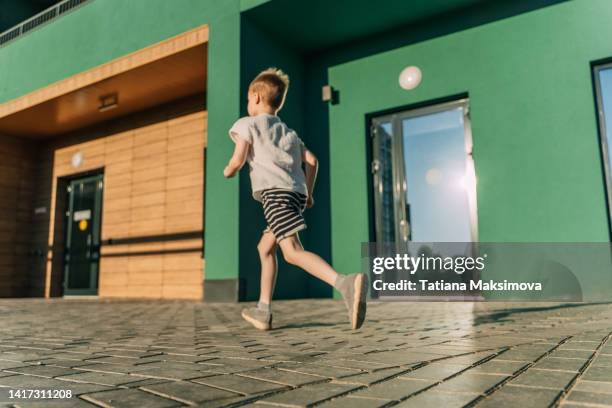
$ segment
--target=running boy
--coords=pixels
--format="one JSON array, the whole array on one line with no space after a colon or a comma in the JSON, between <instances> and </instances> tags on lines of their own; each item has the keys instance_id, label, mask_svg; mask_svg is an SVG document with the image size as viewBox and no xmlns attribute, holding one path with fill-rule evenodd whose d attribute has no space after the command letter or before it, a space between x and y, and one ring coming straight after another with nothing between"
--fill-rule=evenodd
<instances>
[{"instance_id":1,"label":"running boy","mask_svg":"<svg viewBox=\"0 0 612 408\"><path fill-rule=\"evenodd\" d=\"M297 233L306 228L303 213L304 209L312 207L314 201L312 197L319 162L314 154L306 148L296 132L286 126L277 115L284 103L290 79L280 69L268 68L255 77L248 89L248 116L238 119L229 131L230 136L235 143L235 150L224 171L225 178L234 177L247 161L249 163L253 198L262 203L267 226L257 246L261 263L261 281L260 298L256 307L243 309L242 317L258 329L270 330L272 321L271 304L277 273L276 251L279 246L285 259L289 263L299 267L337 289L342 295L347 306L352 329L358 329L364 321L366 309L366 279L364 274L339 275L322 257L303 249Z\"/></svg>"}]
</instances>

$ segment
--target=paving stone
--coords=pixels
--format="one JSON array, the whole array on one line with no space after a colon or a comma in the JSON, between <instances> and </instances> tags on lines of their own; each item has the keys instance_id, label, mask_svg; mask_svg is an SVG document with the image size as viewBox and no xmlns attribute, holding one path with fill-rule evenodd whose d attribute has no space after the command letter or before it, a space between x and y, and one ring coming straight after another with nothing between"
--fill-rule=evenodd
<instances>
[{"instance_id":1,"label":"paving stone","mask_svg":"<svg viewBox=\"0 0 612 408\"><path fill-rule=\"evenodd\" d=\"M274 364L270 362L263 362L258 360L236 359L230 359L224 358L222 359L218 359L208 360L204 362L198 363L202 370L224 374L229 374L261 368Z\"/></svg>"},{"instance_id":2,"label":"paving stone","mask_svg":"<svg viewBox=\"0 0 612 408\"><path fill-rule=\"evenodd\" d=\"M141 380L142 378L123 374L96 372L81 372L81 373L58 377L56 378L67 381L90 383L111 386L118 386Z\"/></svg>"},{"instance_id":3,"label":"paving stone","mask_svg":"<svg viewBox=\"0 0 612 408\"><path fill-rule=\"evenodd\" d=\"M327 358L323 359L324 363L320 365L338 367L345 368L368 371L383 369L391 367L401 365L397 361L393 364L386 364L373 361L360 361L345 359L338 359ZM368 359L376 360L378 356L374 355L370 355Z\"/></svg>"},{"instance_id":4,"label":"paving stone","mask_svg":"<svg viewBox=\"0 0 612 408\"><path fill-rule=\"evenodd\" d=\"M91 362L87 361L74 360L66 359L60 359L52 358L41 361L42 364L49 366L69 368L87 366L92 364Z\"/></svg>"},{"instance_id":5,"label":"paving stone","mask_svg":"<svg viewBox=\"0 0 612 408\"><path fill-rule=\"evenodd\" d=\"M425 353L409 350L411 351L403 351L381 352L368 354L361 357L362 360L371 362L375 366L381 366L381 362L385 367L390 367L402 365L408 365L435 360L441 358L440 354Z\"/></svg>"},{"instance_id":6,"label":"paving stone","mask_svg":"<svg viewBox=\"0 0 612 408\"><path fill-rule=\"evenodd\" d=\"M82 361L91 356L89 354L75 353L65 352L61 352L59 353L54 353L47 355L45 360L42 360L43 362L49 359L68 360L73 360Z\"/></svg>"},{"instance_id":7,"label":"paving stone","mask_svg":"<svg viewBox=\"0 0 612 408\"><path fill-rule=\"evenodd\" d=\"M565 388L577 375L577 373L564 371L542 370L534 368L531 368L511 381L511 385L522 385L536 387L558 389L560 390Z\"/></svg>"},{"instance_id":8,"label":"paving stone","mask_svg":"<svg viewBox=\"0 0 612 408\"><path fill-rule=\"evenodd\" d=\"M600 354L594 359L593 364L594 366L603 367L608 367L612 366L612 355L604 355Z\"/></svg>"},{"instance_id":9,"label":"paving stone","mask_svg":"<svg viewBox=\"0 0 612 408\"><path fill-rule=\"evenodd\" d=\"M194 370L184 369L158 368L151 368L149 369L142 369L135 371L130 372L132 375L138 377L146 377L167 379L174 380L184 380L196 378L201 378L208 375L200 371L193 369ZM214 374L207 374L210 375Z\"/></svg>"},{"instance_id":10,"label":"paving stone","mask_svg":"<svg viewBox=\"0 0 612 408\"><path fill-rule=\"evenodd\" d=\"M121 350L110 350L106 349L100 352L96 352L92 355L96 356L97 355L117 357L121 357L138 358L140 359L148 357L157 357L162 353L156 352L151 353L139 351Z\"/></svg>"},{"instance_id":11,"label":"paving stone","mask_svg":"<svg viewBox=\"0 0 612 408\"><path fill-rule=\"evenodd\" d=\"M151 359L144 359L128 357L106 356L91 356L86 359L89 363L103 363L116 364L129 365L142 364L154 362L159 362L163 360L155 357L152 362Z\"/></svg>"},{"instance_id":12,"label":"paving stone","mask_svg":"<svg viewBox=\"0 0 612 408\"><path fill-rule=\"evenodd\" d=\"M71 390L74 395L79 395L83 393L101 391L110 389L110 387L97 384L90 384L69 382L56 379L51 379L47 378L21 375L16 376L0 378L0 387L4 387L16 389L37 389L60 390ZM0 388L1 392L4 388Z\"/></svg>"},{"instance_id":13,"label":"paving stone","mask_svg":"<svg viewBox=\"0 0 612 408\"><path fill-rule=\"evenodd\" d=\"M350 376L335 380L336 383L343 383L361 385L369 385L397 376L402 373L406 372L410 368L392 368L390 369L385 369L376 371L371 373L367 373Z\"/></svg>"},{"instance_id":14,"label":"paving stone","mask_svg":"<svg viewBox=\"0 0 612 408\"><path fill-rule=\"evenodd\" d=\"M585 372L582 377L582 379L587 380L595 381L612 382L612 367L606 367L590 366Z\"/></svg>"},{"instance_id":15,"label":"paving stone","mask_svg":"<svg viewBox=\"0 0 612 408\"><path fill-rule=\"evenodd\" d=\"M589 381L583 380L578 380L575 385L573 389L577 391L595 392L602 393L607 393L612 394L612 382Z\"/></svg>"},{"instance_id":16,"label":"paving stone","mask_svg":"<svg viewBox=\"0 0 612 408\"><path fill-rule=\"evenodd\" d=\"M78 372L90 371L95 372L102 372L109 373L126 374L135 373L145 371L149 368L137 365L111 364L93 364L89 362L89 363L82 365L75 366Z\"/></svg>"},{"instance_id":17,"label":"paving stone","mask_svg":"<svg viewBox=\"0 0 612 408\"><path fill-rule=\"evenodd\" d=\"M586 364L586 360L582 359L567 358L547 357L534 364L534 368L542 369L559 370L577 372Z\"/></svg>"},{"instance_id":18,"label":"paving stone","mask_svg":"<svg viewBox=\"0 0 612 408\"><path fill-rule=\"evenodd\" d=\"M251 378L234 375L222 375L193 379L192 382L211 386L246 395L255 394L286 389L290 388L289 387L275 383Z\"/></svg>"},{"instance_id":19,"label":"paving stone","mask_svg":"<svg viewBox=\"0 0 612 408\"><path fill-rule=\"evenodd\" d=\"M272 403L284 405L303 406L312 404L339 396L357 388L355 385L328 383L321 383L312 385L306 388L300 388L277 394L263 399L262 401Z\"/></svg>"},{"instance_id":20,"label":"paving stone","mask_svg":"<svg viewBox=\"0 0 612 408\"><path fill-rule=\"evenodd\" d=\"M484 352L480 353L476 353L453 357L439 361L439 363L443 364L462 365L469 366L485 359L493 356L492 352Z\"/></svg>"},{"instance_id":21,"label":"paving stone","mask_svg":"<svg viewBox=\"0 0 612 408\"><path fill-rule=\"evenodd\" d=\"M467 369L470 366L460 365L454 365L442 363L434 363L421 367L400 376L401 378L414 379L425 379L439 381Z\"/></svg>"},{"instance_id":22,"label":"paving stone","mask_svg":"<svg viewBox=\"0 0 612 408\"><path fill-rule=\"evenodd\" d=\"M436 391L467 392L482 393L494 387L507 378L505 375L482 374L466 372L450 379L436 386Z\"/></svg>"},{"instance_id":23,"label":"paving stone","mask_svg":"<svg viewBox=\"0 0 612 408\"><path fill-rule=\"evenodd\" d=\"M172 399L189 404L195 404L238 397L239 395L235 393L204 385L191 382L181 381L180 381L140 387L141 389L165 398Z\"/></svg>"},{"instance_id":24,"label":"paving stone","mask_svg":"<svg viewBox=\"0 0 612 408\"><path fill-rule=\"evenodd\" d=\"M51 387L57 385L65 385L62 381L55 379L17 374L18 375L14 375L0 378L0 387L22 388L29 385L39 387Z\"/></svg>"},{"instance_id":25,"label":"paving stone","mask_svg":"<svg viewBox=\"0 0 612 408\"><path fill-rule=\"evenodd\" d=\"M452 393L436 391L434 392L426 392L413 396L394 406L400 408L413 408L432 407L457 408L465 406L480 396L476 393Z\"/></svg>"},{"instance_id":26,"label":"paving stone","mask_svg":"<svg viewBox=\"0 0 612 408\"><path fill-rule=\"evenodd\" d=\"M511 375L517 372L528 365L528 363L519 361L510 361L494 359L486 362L475 367L469 369L470 372L477 373L502 374Z\"/></svg>"},{"instance_id":27,"label":"paving stone","mask_svg":"<svg viewBox=\"0 0 612 408\"><path fill-rule=\"evenodd\" d=\"M194 355L188 355L168 353L164 353L164 354L160 356L155 356L151 358L155 359L159 359L161 361L181 362L188 363L195 363L207 361L215 358L213 357L205 357Z\"/></svg>"},{"instance_id":28,"label":"paving stone","mask_svg":"<svg viewBox=\"0 0 612 408\"><path fill-rule=\"evenodd\" d=\"M559 397L561 391L549 389L533 388L507 385L498 390L478 404L478 408L505 408L528 407L548 407Z\"/></svg>"},{"instance_id":29,"label":"paving stone","mask_svg":"<svg viewBox=\"0 0 612 408\"><path fill-rule=\"evenodd\" d=\"M284 385L288 385L294 387L301 386L307 384L324 381L323 377L306 374L290 371L279 370L274 368L265 368L263 369L253 370L240 373L236 375L268 381Z\"/></svg>"},{"instance_id":30,"label":"paving stone","mask_svg":"<svg viewBox=\"0 0 612 408\"><path fill-rule=\"evenodd\" d=\"M3 371L14 373L32 375L52 378L71 374L79 373L79 371L67 368L50 366L44 365L34 365L30 366L7 369Z\"/></svg>"},{"instance_id":31,"label":"paving stone","mask_svg":"<svg viewBox=\"0 0 612 408\"><path fill-rule=\"evenodd\" d=\"M11 351L12 352L5 352L0 354L0 360L36 363L47 358L48 358L48 353L27 352L27 351L22 352L16 351L15 352Z\"/></svg>"},{"instance_id":32,"label":"paving stone","mask_svg":"<svg viewBox=\"0 0 612 408\"><path fill-rule=\"evenodd\" d=\"M182 406L182 404L172 400L168 399L143 391L135 389L122 389L82 395L81 398L92 403L104 406L110 406L120 408L140 408L144 407L151 408L161 408Z\"/></svg>"},{"instance_id":33,"label":"paving stone","mask_svg":"<svg viewBox=\"0 0 612 408\"><path fill-rule=\"evenodd\" d=\"M155 378L145 378L143 379L121 385L120 387L123 388L135 388L147 385L152 385L165 383L174 381L172 380L163 379Z\"/></svg>"},{"instance_id":34,"label":"paving stone","mask_svg":"<svg viewBox=\"0 0 612 408\"><path fill-rule=\"evenodd\" d=\"M359 397L355 397L350 395L346 396L337 398L322 403L316 406L318 407L325 408L344 408L348 407L353 408L371 408L382 407L387 405L392 401L390 400L369 398ZM263 408L263 405L258 405L258 408Z\"/></svg>"},{"instance_id":35,"label":"paving stone","mask_svg":"<svg viewBox=\"0 0 612 408\"><path fill-rule=\"evenodd\" d=\"M559 349L550 354L551 357L574 358L583 359L585 360L588 359L593 355L593 351L587 350L568 350Z\"/></svg>"},{"instance_id":36,"label":"paving stone","mask_svg":"<svg viewBox=\"0 0 612 408\"><path fill-rule=\"evenodd\" d=\"M546 354L546 351L534 350L510 350L506 352L499 355L505 360L519 361L532 362L538 358ZM564 357L560 355L559 357Z\"/></svg>"},{"instance_id":37,"label":"paving stone","mask_svg":"<svg viewBox=\"0 0 612 408\"><path fill-rule=\"evenodd\" d=\"M274 366L281 370L292 371L300 373L317 375L322 377L331 378L340 378L363 373L362 370L343 368L319 365L307 364L281 364Z\"/></svg>"},{"instance_id":38,"label":"paving stone","mask_svg":"<svg viewBox=\"0 0 612 408\"><path fill-rule=\"evenodd\" d=\"M597 349L602 341L584 341L574 340L570 339L559 347L558 349L562 349L585 350L590 350L591 352Z\"/></svg>"},{"instance_id":39,"label":"paving stone","mask_svg":"<svg viewBox=\"0 0 612 408\"><path fill-rule=\"evenodd\" d=\"M78 397L74 397L69 399L56 399L48 400L50 399L40 400L24 400L20 401L14 405L10 405L10 408L89 408L98 407L97 405L93 404L82 399ZM2 407L1 403L0 407Z\"/></svg>"},{"instance_id":40,"label":"paving stone","mask_svg":"<svg viewBox=\"0 0 612 408\"><path fill-rule=\"evenodd\" d=\"M157 361L159 362L141 363L132 365L139 370L156 369L162 369L185 370L190 370L201 371L203 372L209 368L209 366L201 365L202 364L184 362L172 361Z\"/></svg>"},{"instance_id":41,"label":"paving stone","mask_svg":"<svg viewBox=\"0 0 612 408\"><path fill-rule=\"evenodd\" d=\"M358 391L354 393L355 396L398 400L430 386L435 383L435 381L429 380L395 378L381 383L375 384L367 388Z\"/></svg>"},{"instance_id":42,"label":"paving stone","mask_svg":"<svg viewBox=\"0 0 612 408\"><path fill-rule=\"evenodd\" d=\"M19 367L23 367L33 365L30 363L26 363L14 361L6 360L0 360L0 370L7 369L15 368Z\"/></svg>"},{"instance_id":43,"label":"paving stone","mask_svg":"<svg viewBox=\"0 0 612 408\"><path fill-rule=\"evenodd\" d=\"M573 390L569 394L567 398L567 402L578 403L596 404L607 405L612 405L612 393L602 393Z\"/></svg>"}]
</instances>

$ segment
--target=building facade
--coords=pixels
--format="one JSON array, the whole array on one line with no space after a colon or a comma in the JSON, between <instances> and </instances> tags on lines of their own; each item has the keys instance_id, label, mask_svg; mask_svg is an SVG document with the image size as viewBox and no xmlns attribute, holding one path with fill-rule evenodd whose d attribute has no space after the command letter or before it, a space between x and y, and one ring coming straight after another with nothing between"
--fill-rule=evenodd
<instances>
[{"instance_id":1,"label":"building facade","mask_svg":"<svg viewBox=\"0 0 612 408\"><path fill-rule=\"evenodd\" d=\"M612 53L609 32L612 4L605 0L492 1L460 0L439 2L386 0L381 4L363 0L312 1L242 0L129 0L62 1L49 21L21 31L5 31L0 48L0 296L81 296L203 299L207 301L255 299L259 288L259 262L255 246L264 225L260 207L251 197L247 169L237 179L225 180L221 172L234 147L226 131L246 110L246 89L251 78L262 69L277 65L292 77L287 103L280 115L318 156L321 163L314 208L308 211L302 241L345 273L361 269L361 243L386 240L488 242L610 242L609 171L606 131L607 69ZM276 294L279 298L333 296L330 287L283 263ZM423 77L418 87L408 91L399 85L398 76L408 66L418 67ZM584 287L612 288L611 276L579 276ZM323 86L331 86L331 100L321 100ZM449 182L444 175L457 173L459 177Z\"/></svg>"}]
</instances>

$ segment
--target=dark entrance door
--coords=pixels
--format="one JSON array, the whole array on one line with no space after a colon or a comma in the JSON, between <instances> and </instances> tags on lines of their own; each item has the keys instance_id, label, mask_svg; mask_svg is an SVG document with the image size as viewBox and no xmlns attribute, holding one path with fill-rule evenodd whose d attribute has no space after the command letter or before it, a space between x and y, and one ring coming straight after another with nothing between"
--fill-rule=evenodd
<instances>
[{"instance_id":1,"label":"dark entrance door","mask_svg":"<svg viewBox=\"0 0 612 408\"><path fill-rule=\"evenodd\" d=\"M64 295L97 295L100 248L100 234L103 181L103 175L98 175L85 177L73 180L68 184L68 201L64 282Z\"/></svg>"}]
</instances>

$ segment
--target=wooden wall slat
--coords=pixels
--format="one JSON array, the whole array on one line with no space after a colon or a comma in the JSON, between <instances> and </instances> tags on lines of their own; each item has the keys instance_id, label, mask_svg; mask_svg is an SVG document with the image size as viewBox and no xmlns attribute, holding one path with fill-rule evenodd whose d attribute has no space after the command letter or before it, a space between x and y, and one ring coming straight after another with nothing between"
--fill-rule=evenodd
<instances>
[{"instance_id":1,"label":"wooden wall slat","mask_svg":"<svg viewBox=\"0 0 612 408\"><path fill-rule=\"evenodd\" d=\"M30 237L33 231L32 224L34 205L34 192L36 176L37 156L37 147L33 146L26 140L0 135L0 297L18 297L27 296L27 288L29 283L27 279L28 269L33 256L29 253L30 245Z\"/></svg>"},{"instance_id":2,"label":"wooden wall slat","mask_svg":"<svg viewBox=\"0 0 612 408\"><path fill-rule=\"evenodd\" d=\"M49 214L38 219L34 224L38 243L47 242L50 247L59 239L54 232L57 177L69 176L89 170L104 169L102 229L102 241L112 239L117 245L103 245L101 252L99 286L99 297L129 297L201 299L203 291L203 261L201 257L203 212L204 152L206 146L207 112L199 111L168 119L156 112L155 123L135 125L148 122L146 118L131 119L132 127L114 132L92 132L91 141L86 134L78 133L47 144L44 149L47 160L42 164L54 175L52 183L40 190L33 200L49 205ZM47 297L52 292L53 266L57 269L62 264L60 259L43 263L46 267L44 286ZM83 165L77 170L72 167L72 157L77 151L83 154ZM179 234L189 233L188 238Z\"/></svg>"}]
</instances>

